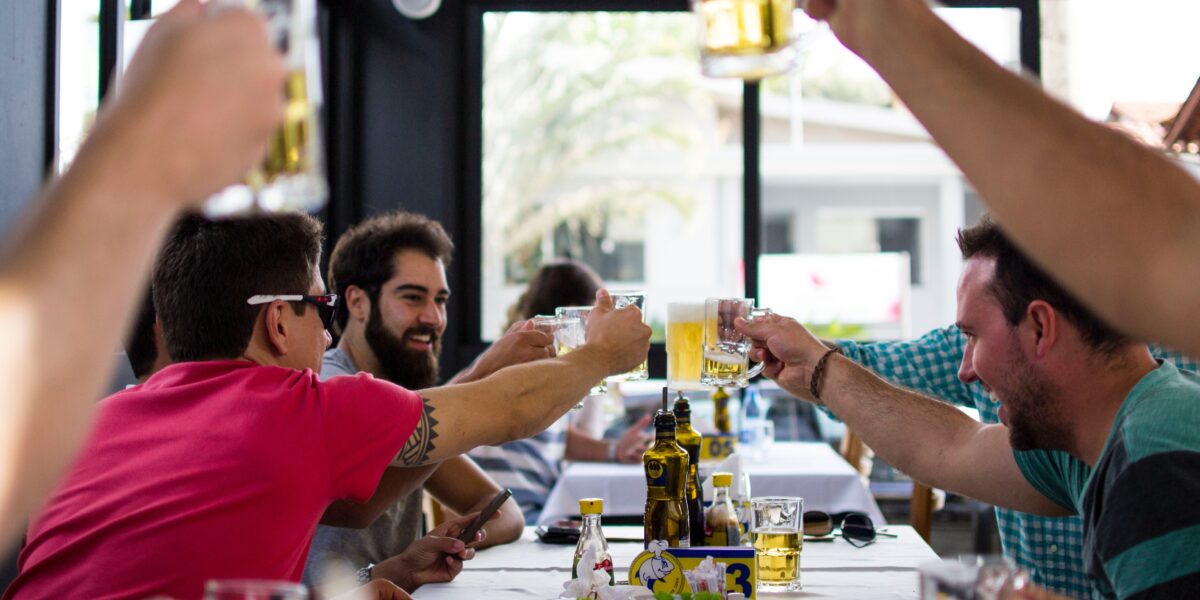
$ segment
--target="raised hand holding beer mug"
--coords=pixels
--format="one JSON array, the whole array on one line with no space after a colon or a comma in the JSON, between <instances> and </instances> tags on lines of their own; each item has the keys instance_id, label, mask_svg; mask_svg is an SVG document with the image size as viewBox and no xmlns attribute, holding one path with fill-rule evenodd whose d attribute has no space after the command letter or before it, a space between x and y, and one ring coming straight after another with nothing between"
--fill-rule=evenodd
<instances>
[{"instance_id":1,"label":"raised hand holding beer mug","mask_svg":"<svg viewBox=\"0 0 1200 600\"><path fill-rule=\"evenodd\" d=\"M754 319L771 316L770 308L754 308L754 299L736 298L707 298L705 304L703 362L701 372L701 382L706 385L719 386L746 387L751 379L761 373L765 362L749 368L749 354L751 340L735 328L735 321L739 318L752 323Z\"/></svg>"}]
</instances>

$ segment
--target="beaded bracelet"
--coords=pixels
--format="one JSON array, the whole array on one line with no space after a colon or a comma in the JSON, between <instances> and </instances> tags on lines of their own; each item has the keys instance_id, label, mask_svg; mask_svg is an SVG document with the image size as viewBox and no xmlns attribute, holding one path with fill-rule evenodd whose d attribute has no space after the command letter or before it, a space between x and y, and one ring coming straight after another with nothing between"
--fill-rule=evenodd
<instances>
[{"instance_id":1,"label":"beaded bracelet","mask_svg":"<svg viewBox=\"0 0 1200 600\"><path fill-rule=\"evenodd\" d=\"M821 383L828 360L833 353L841 354L841 347L835 346L822 355L814 368L810 381L810 393L814 399L820 401L819 391Z\"/></svg>"}]
</instances>

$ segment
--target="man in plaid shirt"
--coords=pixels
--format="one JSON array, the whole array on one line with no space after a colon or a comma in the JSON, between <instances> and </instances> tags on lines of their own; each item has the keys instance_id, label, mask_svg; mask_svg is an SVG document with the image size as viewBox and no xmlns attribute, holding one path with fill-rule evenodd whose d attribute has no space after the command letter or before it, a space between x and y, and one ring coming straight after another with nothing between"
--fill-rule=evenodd
<instances>
[{"instance_id":1,"label":"man in plaid shirt","mask_svg":"<svg viewBox=\"0 0 1200 600\"><path fill-rule=\"evenodd\" d=\"M955 405L977 408L984 423L999 423L998 404L992 401L980 382L965 384L958 379L958 370L963 358L966 337L956 326L930 331L918 339L909 341L863 343L837 341L846 356L895 383L933 396ZM1084 571L1081 549L1083 521L1077 516L1051 518L995 507L1004 552L1019 565L1027 569L1036 583L1058 593L1077 598L1090 598L1092 591ZM1197 371L1200 364L1193 358L1152 345L1151 350L1156 357L1172 362L1181 369Z\"/></svg>"}]
</instances>

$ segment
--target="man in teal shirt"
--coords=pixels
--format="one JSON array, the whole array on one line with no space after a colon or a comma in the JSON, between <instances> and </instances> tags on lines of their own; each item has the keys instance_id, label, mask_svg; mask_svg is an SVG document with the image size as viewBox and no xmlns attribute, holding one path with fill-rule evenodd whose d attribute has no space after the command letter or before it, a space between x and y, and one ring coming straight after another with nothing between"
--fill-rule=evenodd
<instances>
[{"instance_id":1,"label":"man in teal shirt","mask_svg":"<svg viewBox=\"0 0 1200 600\"><path fill-rule=\"evenodd\" d=\"M842 340L836 341L845 356L895 383L953 404L977 409L983 423L999 424L998 403L993 402L981 382L963 383L957 376L968 338L956 325L930 331L916 340L864 343ZM1030 573L1035 583L1057 593L1079 598L1089 597L1093 591L1084 570L1082 550L1083 526L1079 516L1044 517L996 506L997 523L1005 554ZM1151 352L1157 357L1172 363L1181 369L1196 371L1200 363L1180 353L1150 345Z\"/></svg>"},{"instance_id":2,"label":"man in teal shirt","mask_svg":"<svg viewBox=\"0 0 1200 600\"><path fill-rule=\"evenodd\" d=\"M1154 359L1146 345L1133 341L1099 321L1021 254L995 225L988 221L959 233L966 265L958 288L958 326L966 340L957 377L964 383L979 385L999 406L996 416L1008 427L978 422L946 404L889 383L823 345L796 321L774 315L737 326L754 340L753 358L767 362L765 373L790 392L822 401L884 458L919 481L1020 511L1048 516L1081 515L1083 569L1099 596L1114 598L1200 597L1200 566L1185 550L1200 543L1200 510L1193 508L1200 493L1200 415L1200 378Z\"/></svg>"}]
</instances>

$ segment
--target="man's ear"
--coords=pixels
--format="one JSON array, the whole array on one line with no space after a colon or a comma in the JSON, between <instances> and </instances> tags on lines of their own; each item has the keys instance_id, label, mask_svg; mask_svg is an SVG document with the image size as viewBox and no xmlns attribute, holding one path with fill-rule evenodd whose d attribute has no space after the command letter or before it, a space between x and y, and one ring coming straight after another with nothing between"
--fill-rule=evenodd
<instances>
[{"instance_id":1,"label":"man's ear","mask_svg":"<svg viewBox=\"0 0 1200 600\"><path fill-rule=\"evenodd\" d=\"M351 320L365 322L370 314L371 308L371 300L365 289L352 285L347 287L344 300Z\"/></svg>"},{"instance_id":2,"label":"man's ear","mask_svg":"<svg viewBox=\"0 0 1200 600\"><path fill-rule=\"evenodd\" d=\"M1030 329L1029 333L1033 343L1036 356L1040 358L1045 357L1056 342L1060 332L1058 327L1059 323L1057 311L1049 304L1042 300L1035 300L1028 305L1026 312L1026 319Z\"/></svg>"},{"instance_id":3,"label":"man's ear","mask_svg":"<svg viewBox=\"0 0 1200 600\"><path fill-rule=\"evenodd\" d=\"M286 356L288 352L288 337L289 333L288 324L284 311L291 311L287 302L277 300L272 302L264 309L262 322L265 329L265 337L272 351L279 356Z\"/></svg>"}]
</instances>

